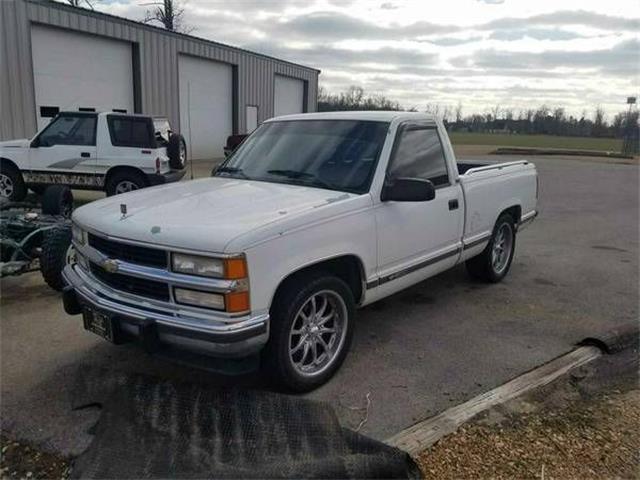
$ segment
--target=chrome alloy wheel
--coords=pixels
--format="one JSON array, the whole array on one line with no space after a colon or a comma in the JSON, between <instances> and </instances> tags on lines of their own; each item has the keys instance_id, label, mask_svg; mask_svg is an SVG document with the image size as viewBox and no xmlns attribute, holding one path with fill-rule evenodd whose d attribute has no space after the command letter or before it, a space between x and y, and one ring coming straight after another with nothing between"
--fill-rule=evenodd
<instances>
[{"instance_id":1,"label":"chrome alloy wheel","mask_svg":"<svg viewBox=\"0 0 640 480\"><path fill-rule=\"evenodd\" d=\"M348 314L345 302L339 294L331 290L322 290L309 297L297 313L292 324L289 336L289 355L292 365L297 372L303 376L308 377L319 375L332 365L338 356L344 345L347 331Z\"/></svg>"},{"instance_id":2,"label":"chrome alloy wheel","mask_svg":"<svg viewBox=\"0 0 640 480\"><path fill-rule=\"evenodd\" d=\"M0 197L10 198L14 191L14 184L11 178L4 173L0 173Z\"/></svg>"},{"instance_id":3,"label":"chrome alloy wheel","mask_svg":"<svg viewBox=\"0 0 640 480\"><path fill-rule=\"evenodd\" d=\"M507 268L513 247L514 234L512 225L508 223L503 223L499 228L493 243L491 258L491 264L495 273L499 275Z\"/></svg>"},{"instance_id":4,"label":"chrome alloy wheel","mask_svg":"<svg viewBox=\"0 0 640 480\"><path fill-rule=\"evenodd\" d=\"M117 184L115 190L115 194L119 194L128 192L133 191L139 189L139 186L133 182L127 180L123 180Z\"/></svg>"}]
</instances>

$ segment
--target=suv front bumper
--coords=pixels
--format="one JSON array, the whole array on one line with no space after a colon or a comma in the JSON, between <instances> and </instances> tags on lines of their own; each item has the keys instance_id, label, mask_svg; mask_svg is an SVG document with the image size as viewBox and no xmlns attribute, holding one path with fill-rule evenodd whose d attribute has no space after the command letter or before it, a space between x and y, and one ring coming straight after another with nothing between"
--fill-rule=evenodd
<instances>
[{"instance_id":1,"label":"suv front bumper","mask_svg":"<svg viewBox=\"0 0 640 480\"><path fill-rule=\"evenodd\" d=\"M68 264L63 271L63 277L67 285L63 293L63 301L66 313L73 315L81 314L84 307L88 307L96 311L108 314L112 320L118 339L136 339L152 352L160 352L164 349L176 350L222 358L242 358L256 353L267 343L269 315L230 317L220 315L213 312L205 318L201 316L192 316L178 305L159 307L151 301L113 289L99 282L76 264Z\"/></svg>"}]
</instances>

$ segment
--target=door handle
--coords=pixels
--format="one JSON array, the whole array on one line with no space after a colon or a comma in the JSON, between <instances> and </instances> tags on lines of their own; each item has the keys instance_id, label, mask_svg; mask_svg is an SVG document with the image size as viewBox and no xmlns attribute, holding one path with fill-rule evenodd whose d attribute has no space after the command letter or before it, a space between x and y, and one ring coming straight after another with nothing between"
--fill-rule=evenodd
<instances>
[{"instance_id":1,"label":"door handle","mask_svg":"<svg viewBox=\"0 0 640 480\"><path fill-rule=\"evenodd\" d=\"M449 200L448 205L450 211L453 210L455 210L459 208L459 203L458 199L451 199L453 200Z\"/></svg>"},{"instance_id":2,"label":"door handle","mask_svg":"<svg viewBox=\"0 0 640 480\"><path fill-rule=\"evenodd\" d=\"M80 156L84 158L89 158L91 156L90 153L91 152L81 152Z\"/></svg>"}]
</instances>

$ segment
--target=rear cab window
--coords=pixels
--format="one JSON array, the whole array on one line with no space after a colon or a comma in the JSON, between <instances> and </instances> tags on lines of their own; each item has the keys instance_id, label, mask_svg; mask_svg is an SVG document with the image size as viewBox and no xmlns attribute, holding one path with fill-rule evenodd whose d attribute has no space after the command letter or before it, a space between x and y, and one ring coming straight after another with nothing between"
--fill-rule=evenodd
<instances>
[{"instance_id":1,"label":"rear cab window","mask_svg":"<svg viewBox=\"0 0 640 480\"><path fill-rule=\"evenodd\" d=\"M418 178L431 181L437 189L450 185L447 163L441 141L436 127L417 124L404 124L399 127L394 144L391 160L388 170L388 177L392 179L401 177Z\"/></svg>"},{"instance_id":2,"label":"rear cab window","mask_svg":"<svg viewBox=\"0 0 640 480\"><path fill-rule=\"evenodd\" d=\"M155 129L152 119L145 117L140 117L120 115L107 115L107 122L112 145L119 147L145 148L152 149L157 148L155 136Z\"/></svg>"}]
</instances>

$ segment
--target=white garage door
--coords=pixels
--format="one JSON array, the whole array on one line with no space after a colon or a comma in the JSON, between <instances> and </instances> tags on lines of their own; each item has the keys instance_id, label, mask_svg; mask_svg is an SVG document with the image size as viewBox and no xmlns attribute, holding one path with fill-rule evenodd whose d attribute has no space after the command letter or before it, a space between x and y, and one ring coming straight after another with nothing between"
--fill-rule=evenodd
<instances>
[{"instance_id":1,"label":"white garage door","mask_svg":"<svg viewBox=\"0 0 640 480\"><path fill-rule=\"evenodd\" d=\"M283 76L275 75L274 110L274 116L299 113L303 113L304 89L304 81Z\"/></svg>"},{"instance_id":2,"label":"white garage door","mask_svg":"<svg viewBox=\"0 0 640 480\"><path fill-rule=\"evenodd\" d=\"M232 134L233 100L233 75L231 66L223 63L186 56L179 56L180 117L180 124L181 132L190 147L190 157L194 159L206 159L223 157L223 150L227 137Z\"/></svg>"},{"instance_id":3,"label":"white garage door","mask_svg":"<svg viewBox=\"0 0 640 480\"><path fill-rule=\"evenodd\" d=\"M85 109L99 111L107 111L116 110L132 112L134 108L133 85L133 64L131 43L119 41L57 29L34 25L31 31L37 120L39 128L47 124L57 111Z\"/></svg>"}]
</instances>

